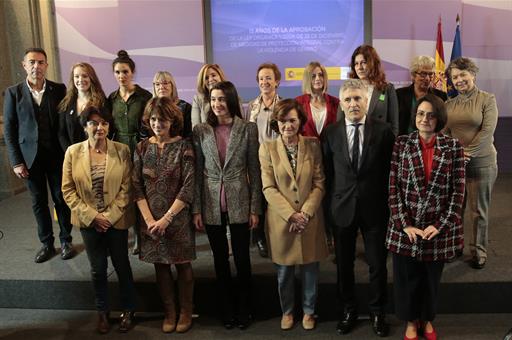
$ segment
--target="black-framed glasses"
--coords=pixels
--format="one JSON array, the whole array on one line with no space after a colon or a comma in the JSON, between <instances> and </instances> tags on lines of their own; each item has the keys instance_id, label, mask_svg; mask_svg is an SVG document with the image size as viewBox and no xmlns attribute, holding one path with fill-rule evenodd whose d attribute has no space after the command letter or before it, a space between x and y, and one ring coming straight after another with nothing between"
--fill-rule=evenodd
<instances>
[{"instance_id":1,"label":"black-framed glasses","mask_svg":"<svg viewBox=\"0 0 512 340\"><path fill-rule=\"evenodd\" d=\"M421 71L423 72L416 72L414 73L422 78L426 78L428 77L430 78L434 77L435 73L436 72L425 72Z\"/></svg>"}]
</instances>

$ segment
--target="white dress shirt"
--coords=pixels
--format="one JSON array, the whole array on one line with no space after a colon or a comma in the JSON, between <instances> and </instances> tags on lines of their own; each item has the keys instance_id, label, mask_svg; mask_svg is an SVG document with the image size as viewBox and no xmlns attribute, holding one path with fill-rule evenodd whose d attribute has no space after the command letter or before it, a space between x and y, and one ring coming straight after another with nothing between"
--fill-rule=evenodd
<instances>
[{"instance_id":1,"label":"white dress shirt","mask_svg":"<svg viewBox=\"0 0 512 340\"><path fill-rule=\"evenodd\" d=\"M355 127L355 123L352 122L345 118L346 130L348 146L349 156L352 161L354 137ZM358 129L359 137L359 155L361 156L363 148L364 136L364 128L366 119L366 115L365 114L361 120L362 121L356 122L360 125ZM359 165L360 167L361 162L359 161ZM360 161L361 159L359 156Z\"/></svg>"},{"instance_id":2,"label":"white dress shirt","mask_svg":"<svg viewBox=\"0 0 512 340\"><path fill-rule=\"evenodd\" d=\"M44 94L46 87L46 80L44 80L43 86L41 91L38 91L36 90L31 87L29 82L27 78L26 81L26 82L29 89L34 100L37 104L39 107L41 104L42 98Z\"/></svg>"}]
</instances>

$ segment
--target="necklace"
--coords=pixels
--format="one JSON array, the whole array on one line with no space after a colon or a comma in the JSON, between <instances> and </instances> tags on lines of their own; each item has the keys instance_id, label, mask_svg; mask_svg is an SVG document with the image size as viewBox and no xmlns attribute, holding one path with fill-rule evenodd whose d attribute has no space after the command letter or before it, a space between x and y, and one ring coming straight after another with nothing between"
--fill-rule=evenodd
<instances>
[{"instance_id":1,"label":"necklace","mask_svg":"<svg viewBox=\"0 0 512 340\"><path fill-rule=\"evenodd\" d=\"M86 107L89 104L90 100L89 96L85 95L80 97L78 97L77 100L77 107L78 113L81 113Z\"/></svg>"},{"instance_id":2,"label":"necklace","mask_svg":"<svg viewBox=\"0 0 512 340\"><path fill-rule=\"evenodd\" d=\"M93 150L96 154L100 154L105 152L101 149L101 145L100 147L95 147L89 144L89 149Z\"/></svg>"}]
</instances>

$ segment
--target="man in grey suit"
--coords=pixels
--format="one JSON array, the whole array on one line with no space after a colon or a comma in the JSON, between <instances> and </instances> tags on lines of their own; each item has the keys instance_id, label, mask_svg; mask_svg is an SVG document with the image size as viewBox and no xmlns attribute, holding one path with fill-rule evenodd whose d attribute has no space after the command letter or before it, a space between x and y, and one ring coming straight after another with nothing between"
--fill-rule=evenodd
<instances>
[{"instance_id":1,"label":"man in grey suit","mask_svg":"<svg viewBox=\"0 0 512 340\"><path fill-rule=\"evenodd\" d=\"M60 228L61 259L69 259L75 254L72 245L70 211L63 199L61 189L63 153L58 141L58 115L57 106L64 97L66 92L66 86L44 79L48 65L46 52L42 49L33 47L26 50L22 64L27 74L25 80L5 90L4 109L4 135L10 162L16 176L25 180L31 195L33 212L37 222L39 239L43 246L36 254L35 262L39 263L47 261L55 254L52 218L48 204L47 184L48 184L57 215Z\"/></svg>"},{"instance_id":2,"label":"man in grey suit","mask_svg":"<svg viewBox=\"0 0 512 340\"><path fill-rule=\"evenodd\" d=\"M369 266L370 282L370 294L369 301L370 319L373 330L379 336L388 336L388 327L385 321L384 314L387 297L387 280L385 239L388 217L388 183L391 155L394 142L394 135L388 123L367 116L367 89L360 79L348 79L340 90L340 102L345 116L338 122L327 127L323 136L323 151L328 192L326 196L334 228L335 249L337 262L337 284L341 315L337 330L340 334L349 333L357 321L357 313L354 289L354 265L356 240L359 229L363 237L366 257Z\"/></svg>"}]
</instances>

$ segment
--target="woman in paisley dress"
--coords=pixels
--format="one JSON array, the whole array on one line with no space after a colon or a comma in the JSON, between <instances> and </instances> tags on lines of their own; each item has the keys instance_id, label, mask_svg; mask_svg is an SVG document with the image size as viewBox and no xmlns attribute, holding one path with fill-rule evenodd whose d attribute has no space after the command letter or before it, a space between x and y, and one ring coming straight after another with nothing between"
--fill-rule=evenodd
<instances>
[{"instance_id":1,"label":"woman in paisley dress","mask_svg":"<svg viewBox=\"0 0 512 340\"><path fill-rule=\"evenodd\" d=\"M182 333L190 329L192 322L193 298L193 276L191 261L195 259L195 238L189 206L192 202L194 189L194 155L191 143L179 136L184 126L182 114L172 99L166 97L156 98L151 99L146 106L143 117L143 124L152 136L138 143L134 155L134 168L133 179L135 197L141 216L141 237L140 260L154 264L157 283L164 307L165 315L161 331L168 333L175 331ZM176 266L178 277L178 292L180 312L178 323L175 304L174 283L171 270L172 263Z\"/></svg>"}]
</instances>

